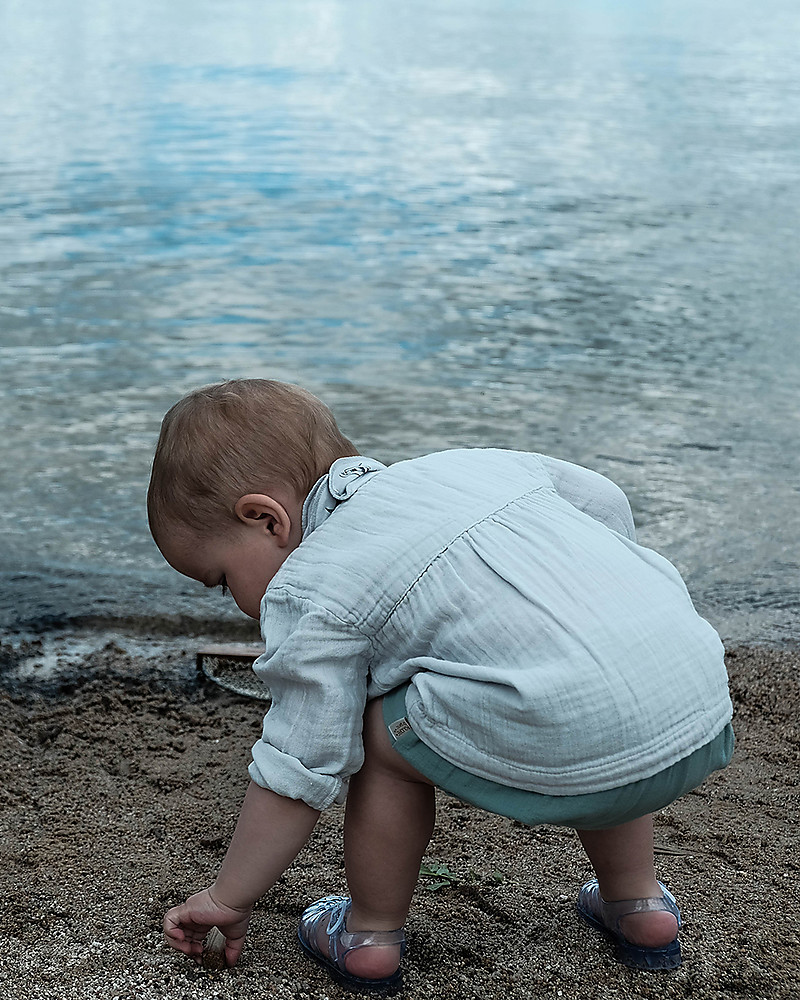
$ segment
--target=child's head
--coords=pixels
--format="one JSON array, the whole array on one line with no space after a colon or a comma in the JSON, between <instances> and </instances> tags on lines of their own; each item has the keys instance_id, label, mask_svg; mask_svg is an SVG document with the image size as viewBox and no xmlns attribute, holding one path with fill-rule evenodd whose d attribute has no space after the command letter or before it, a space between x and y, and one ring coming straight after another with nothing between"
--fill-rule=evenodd
<instances>
[{"instance_id":1,"label":"child's head","mask_svg":"<svg viewBox=\"0 0 800 1000\"><path fill-rule=\"evenodd\" d=\"M239 379L196 389L173 406L164 417L155 454L147 499L150 530L160 548L168 535L177 530L202 539L230 532L239 522L235 504L245 495L287 492L301 504L311 488L337 458L359 454L351 442L341 434L331 411L311 393L290 384L260 379Z\"/></svg>"}]
</instances>

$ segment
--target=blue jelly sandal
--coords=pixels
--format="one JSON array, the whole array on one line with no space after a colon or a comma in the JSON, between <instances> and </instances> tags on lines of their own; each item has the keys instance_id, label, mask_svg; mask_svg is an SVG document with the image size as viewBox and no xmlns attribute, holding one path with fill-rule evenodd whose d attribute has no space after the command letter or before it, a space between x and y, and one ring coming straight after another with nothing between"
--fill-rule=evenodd
<instances>
[{"instance_id":1,"label":"blue jelly sandal","mask_svg":"<svg viewBox=\"0 0 800 1000\"><path fill-rule=\"evenodd\" d=\"M678 937L662 948L651 948L635 945L626 939L620 929L620 920L630 914L644 912L668 912L675 916L680 927L681 921L679 909L672 894L659 882L663 895L658 897L616 901L606 901L601 897L597 880L593 879L581 887L576 905L579 915L591 925L610 935L615 942L618 960L629 967L648 970L666 970L678 968L681 964L681 953Z\"/></svg>"},{"instance_id":2,"label":"blue jelly sandal","mask_svg":"<svg viewBox=\"0 0 800 1000\"><path fill-rule=\"evenodd\" d=\"M400 968L390 976L380 979L368 979L356 976L347 971L345 962L348 955L359 948L375 945L399 945L401 959L405 950L405 936L402 928L390 931L349 932L346 927L346 920L351 904L350 898L332 895L322 898L308 907L302 914L298 928L298 939L305 952L326 969L341 986L352 991L361 992L365 991L389 993L395 992L401 984L402 978ZM323 934L327 936L327 953L320 949L318 942L323 921L326 925Z\"/></svg>"}]
</instances>

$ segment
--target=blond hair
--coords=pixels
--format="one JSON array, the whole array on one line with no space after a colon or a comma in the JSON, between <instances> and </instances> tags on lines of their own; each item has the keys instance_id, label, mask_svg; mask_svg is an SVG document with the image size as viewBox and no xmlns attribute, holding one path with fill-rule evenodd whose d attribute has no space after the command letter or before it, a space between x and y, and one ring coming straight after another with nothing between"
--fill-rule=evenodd
<instances>
[{"instance_id":1,"label":"blond hair","mask_svg":"<svg viewBox=\"0 0 800 1000\"><path fill-rule=\"evenodd\" d=\"M164 417L153 463L147 499L150 530L157 543L164 528L184 525L203 536L236 524L234 508L239 498L249 493L267 493L277 485L290 486L297 500L304 500L313 485L337 458L359 454L353 444L342 435L329 408L306 390L286 383L260 379L238 379L195 389L173 406Z\"/></svg>"}]
</instances>

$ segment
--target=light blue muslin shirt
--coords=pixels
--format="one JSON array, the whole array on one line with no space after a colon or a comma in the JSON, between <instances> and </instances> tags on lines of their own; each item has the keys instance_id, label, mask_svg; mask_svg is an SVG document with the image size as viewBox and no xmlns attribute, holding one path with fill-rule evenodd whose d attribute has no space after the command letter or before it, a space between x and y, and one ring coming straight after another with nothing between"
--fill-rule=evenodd
<instances>
[{"instance_id":1,"label":"light blue muslin shirt","mask_svg":"<svg viewBox=\"0 0 800 1000\"><path fill-rule=\"evenodd\" d=\"M438 754L463 770L498 783L551 795L575 795L615 788L651 776L690 754L720 734L732 716L722 644L714 629L697 614L679 573L666 559L635 542L633 522L625 493L600 474L545 456L489 448L438 453L388 466L363 457L339 459L310 492L303 509L303 539L270 582L260 607L266 651L254 665L274 700L265 717L262 737L254 746L250 774L256 783L320 809L344 798L347 779L363 764L362 719L366 702L410 681L405 714L418 737Z\"/></svg>"}]
</instances>

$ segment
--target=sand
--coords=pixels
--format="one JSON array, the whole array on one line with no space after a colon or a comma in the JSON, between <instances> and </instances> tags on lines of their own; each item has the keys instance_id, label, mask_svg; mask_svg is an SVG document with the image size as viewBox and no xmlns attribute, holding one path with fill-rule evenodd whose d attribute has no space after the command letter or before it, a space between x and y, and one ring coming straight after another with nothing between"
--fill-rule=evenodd
<instances>
[{"instance_id":1,"label":"sand","mask_svg":"<svg viewBox=\"0 0 800 1000\"><path fill-rule=\"evenodd\" d=\"M161 652L159 660L126 653L114 643L86 655L73 671L49 687L23 680L3 693L0 898L0 995L18 998L176 998L185 999L342 998L323 971L303 957L294 938L297 917L310 900L345 888L341 850L341 808L327 812L298 860L256 909L244 957L236 969L212 973L200 969L162 944L160 926L164 910L210 881L224 853L247 782L246 767L264 707L194 679L187 643ZM737 750L731 767L657 816L658 870L682 904L684 966L671 973L638 973L615 963L609 943L578 920L573 908L577 886L591 873L573 832L552 828L529 828L441 797L438 825L425 862L449 866L452 884L432 892L421 883L409 919L404 996L417 1000L484 998L800 998L800 908L797 852L800 660L797 650L731 649L728 660L736 711ZM0 644L0 665L12 666L21 648Z\"/></svg>"}]
</instances>

